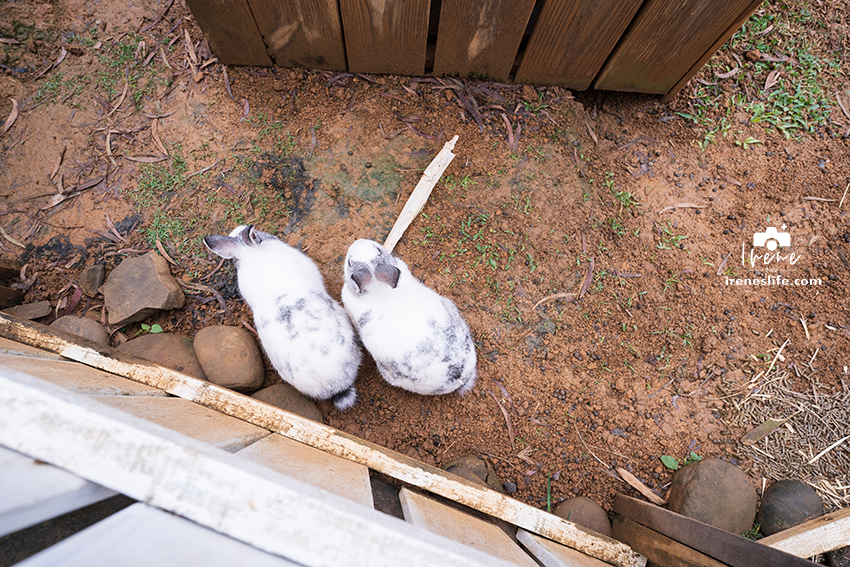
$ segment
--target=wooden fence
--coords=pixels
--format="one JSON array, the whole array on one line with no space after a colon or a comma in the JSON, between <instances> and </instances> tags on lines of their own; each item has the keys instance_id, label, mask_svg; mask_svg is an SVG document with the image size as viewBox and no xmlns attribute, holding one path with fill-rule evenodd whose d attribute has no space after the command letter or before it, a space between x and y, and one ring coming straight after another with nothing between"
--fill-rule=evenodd
<instances>
[{"instance_id":1,"label":"wooden fence","mask_svg":"<svg viewBox=\"0 0 850 567\"><path fill-rule=\"evenodd\" d=\"M186 0L218 59L224 64L312 68L375 74L473 76L497 81L557 85L584 91L592 85L597 89L653 93L673 97L760 4L760 0Z\"/></svg>"}]
</instances>

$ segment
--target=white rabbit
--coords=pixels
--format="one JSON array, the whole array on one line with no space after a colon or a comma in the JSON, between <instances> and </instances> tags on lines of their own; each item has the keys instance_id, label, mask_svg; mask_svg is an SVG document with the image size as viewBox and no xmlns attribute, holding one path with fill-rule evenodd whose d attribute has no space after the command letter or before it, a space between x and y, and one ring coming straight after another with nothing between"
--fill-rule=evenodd
<instances>
[{"instance_id":1,"label":"white rabbit","mask_svg":"<svg viewBox=\"0 0 850 567\"><path fill-rule=\"evenodd\" d=\"M472 388L477 377L475 347L468 327L454 304L414 278L405 263L374 241L362 239L353 242L348 251L344 268L345 281L342 291L343 304L360 335L363 345L372 355L382 376L390 384L416 393L430 395L446 394L455 391L462 395Z\"/></svg>"},{"instance_id":2,"label":"white rabbit","mask_svg":"<svg viewBox=\"0 0 850 567\"><path fill-rule=\"evenodd\" d=\"M273 365L283 379L305 395L317 399L330 399L340 411L355 404L357 394L353 386L362 354L350 322L341 306L329 296L318 268L307 256L270 234L258 231L251 226L238 226L229 236L213 235L204 238L205 245L214 253L222 257L234 259L240 293L252 310L255 324L261 343Z\"/></svg>"}]
</instances>

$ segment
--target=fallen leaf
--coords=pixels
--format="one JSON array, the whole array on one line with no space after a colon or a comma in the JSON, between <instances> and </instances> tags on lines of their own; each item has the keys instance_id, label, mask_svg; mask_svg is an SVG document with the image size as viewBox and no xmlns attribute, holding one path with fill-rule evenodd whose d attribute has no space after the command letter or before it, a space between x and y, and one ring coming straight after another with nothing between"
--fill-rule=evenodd
<instances>
[{"instance_id":1,"label":"fallen leaf","mask_svg":"<svg viewBox=\"0 0 850 567\"><path fill-rule=\"evenodd\" d=\"M2 133L6 134L5 133L9 130L16 120L18 116L18 102L14 98L10 98L12 105L12 109L9 116L5 122L3 128Z\"/></svg>"},{"instance_id":2,"label":"fallen leaf","mask_svg":"<svg viewBox=\"0 0 850 567\"><path fill-rule=\"evenodd\" d=\"M763 93L768 91L779 82L780 74L780 70L772 70L769 74L765 82L765 87L764 85Z\"/></svg>"}]
</instances>

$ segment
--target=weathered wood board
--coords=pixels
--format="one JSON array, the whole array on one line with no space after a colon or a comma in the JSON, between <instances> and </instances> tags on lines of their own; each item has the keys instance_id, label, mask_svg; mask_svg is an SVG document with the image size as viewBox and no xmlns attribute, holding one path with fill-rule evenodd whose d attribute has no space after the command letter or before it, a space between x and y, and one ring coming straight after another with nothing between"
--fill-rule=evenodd
<instances>
[{"instance_id":1,"label":"weathered wood board","mask_svg":"<svg viewBox=\"0 0 850 567\"><path fill-rule=\"evenodd\" d=\"M374 507L368 467L340 458L277 434L273 434L239 451L237 455L301 481L323 489L361 504L370 508Z\"/></svg>"},{"instance_id":2,"label":"weathered wood board","mask_svg":"<svg viewBox=\"0 0 850 567\"><path fill-rule=\"evenodd\" d=\"M607 564L562 545L523 530L517 530L517 540L545 567L607 567Z\"/></svg>"},{"instance_id":3,"label":"weathered wood board","mask_svg":"<svg viewBox=\"0 0 850 567\"><path fill-rule=\"evenodd\" d=\"M20 565L27 567L54 567L58 565L96 567L127 567L180 566L230 567L237 565L248 565L252 567L297 567L298 564L256 549L251 546L217 533L190 521L138 502L30 558Z\"/></svg>"},{"instance_id":4,"label":"weathered wood board","mask_svg":"<svg viewBox=\"0 0 850 567\"><path fill-rule=\"evenodd\" d=\"M509 567L509 564L366 507L301 482L191 438L19 372L0 368L0 445L52 464L70 473L150 505L178 515L257 548L307 566L392 567L399 565L422 567L434 565L477 567Z\"/></svg>"},{"instance_id":5,"label":"weathered wood board","mask_svg":"<svg viewBox=\"0 0 850 567\"><path fill-rule=\"evenodd\" d=\"M596 2L578 2L574 0L549 0L544 5L517 70L516 81L520 83L532 83L553 84L584 91L589 87L644 0L603 0Z\"/></svg>"},{"instance_id":6,"label":"weathered wood board","mask_svg":"<svg viewBox=\"0 0 850 567\"><path fill-rule=\"evenodd\" d=\"M95 396L94 400L120 410L232 453L239 451L271 434L268 430L188 401L180 398L109 396Z\"/></svg>"},{"instance_id":7,"label":"weathered wood board","mask_svg":"<svg viewBox=\"0 0 850 567\"><path fill-rule=\"evenodd\" d=\"M536 567L534 560L526 553L499 527L491 523L412 491L407 488L402 488L399 494L405 520L428 530L509 562L519 567Z\"/></svg>"},{"instance_id":8,"label":"weathered wood board","mask_svg":"<svg viewBox=\"0 0 850 567\"><path fill-rule=\"evenodd\" d=\"M8 534L56 517L116 495L113 491L75 476L63 470L44 463L40 463L25 455L0 447L0 536Z\"/></svg>"},{"instance_id":9,"label":"weathered wood board","mask_svg":"<svg viewBox=\"0 0 850 567\"><path fill-rule=\"evenodd\" d=\"M503 520L618 566L642 566L646 560L628 546L506 496L395 452L232 391L157 365L135 356L48 328L42 325L0 313L0 335L61 354L67 358L132 379L243 420L340 457L356 462L401 481L445 497L489 515Z\"/></svg>"},{"instance_id":10,"label":"weathered wood board","mask_svg":"<svg viewBox=\"0 0 850 567\"><path fill-rule=\"evenodd\" d=\"M425 68L426 46L430 6L430 0L408 0L404 2L395 2L388 0L339 0L349 72L412 75L423 75Z\"/></svg>"},{"instance_id":11,"label":"weathered wood board","mask_svg":"<svg viewBox=\"0 0 850 567\"><path fill-rule=\"evenodd\" d=\"M223 65L246 65L271 66L272 62L254 19L248 0L185 0L191 12L204 34L212 51Z\"/></svg>"},{"instance_id":12,"label":"weathered wood board","mask_svg":"<svg viewBox=\"0 0 850 567\"><path fill-rule=\"evenodd\" d=\"M654 563L661 566L692 567L726 567L726 564L721 562L627 518L620 516L615 516L612 522L612 526L615 537L628 543Z\"/></svg>"},{"instance_id":13,"label":"weathered wood board","mask_svg":"<svg viewBox=\"0 0 850 567\"><path fill-rule=\"evenodd\" d=\"M484 0L480 2L470 2L466 0L443 0L441 5L433 73L437 75L458 75L462 77L473 75L499 81L506 81L512 69L521 40L535 3L534 0Z\"/></svg>"},{"instance_id":14,"label":"weathered wood board","mask_svg":"<svg viewBox=\"0 0 850 567\"><path fill-rule=\"evenodd\" d=\"M759 540L761 544L801 557L812 557L822 553L850 545L850 508L846 508L808 521Z\"/></svg>"},{"instance_id":15,"label":"weathered wood board","mask_svg":"<svg viewBox=\"0 0 850 567\"><path fill-rule=\"evenodd\" d=\"M751 6L753 0L694 0L686 2L679 0L647 0L643 5L605 65L595 83L596 89L664 94L669 93L715 43Z\"/></svg>"},{"instance_id":16,"label":"weathered wood board","mask_svg":"<svg viewBox=\"0 0 850 567\"><path fill-rule=\"evenodd\" d=\"M338 4L336 0L279 0L275 2L264 0L249 0L260 33L268 50L276 65L286 67L296 67L312 69L343 70L347 67Z\"/></svg>"}]
</instances>

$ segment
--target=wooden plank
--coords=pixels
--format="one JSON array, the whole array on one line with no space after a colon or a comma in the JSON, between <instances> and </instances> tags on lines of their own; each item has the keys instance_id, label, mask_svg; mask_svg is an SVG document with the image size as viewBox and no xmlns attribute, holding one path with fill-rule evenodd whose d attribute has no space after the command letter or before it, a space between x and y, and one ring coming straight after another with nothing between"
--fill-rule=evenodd
<instances>
[{"instance_id":1,"label":"wooden plank","mask_svg":"<svg viewBox=\"0 0 850 567\"><path fill-rule=\"evenodd\" d=\"M208 42L211 49L222 64L229 65L246 65L271 66L272 62L254 19L248 0L185 0L188 6Z\"/></svg>"},{"instance_id":2,"label":"wooden plank","mask_svg":"<svg viewBox=\"0 0 850 567\"><path fill-rule=\"evenodd\" d=\"M760 544L756 542L644 501L622 495L616 495L614 501L614 512L675 541L732 567L774 567L778 565L785 567L812 567L813 563L802 558Z\"/></svg>"},{"instance_id":3,"label":"wooden plank","mask_svg":"<svg viewBox=\"0 0 850 567\"><path fill-rule=\"evenodd\" d=\"M608 564L557 543L520 529L517 533L517 540L545 567L607 567Z\"/></svg>"},{"instance_id":4,"label":"wooden plank","mask_svg":"<svg viewBox=\"0 0 850 567\"><path fill-rule=\"evenodd\" d=\"M58 468L42 463L38 463L31 458L0 446L0 537L67 513L115 495L114 491L89 482Z\"/></svg>"},{"instance_id":5,"label":"wooden plank","mask_svg":"<svg viewBox=\"0 0 850 567\"><path fill-rule=\"evenodd\" d=\"M646 0L629 28L606 63L595 83L596 89L666 94L682 79L751 4L752 0L694 0L686 2L679 0Z\"/></svg>"},{"instance_id":6,"label":"wooden plank","mask_svg":"<svg viewBox=\"0 0 850 567\"><path fill-rule=\"evenodd\" d=\"M348 64L348 70L352 72L411 75L424 75L430 0L407 0L403 2L388 0L339 0Z\"/></svg>"},{"instance_id":7,"label":"wooden plank","mask_svg":"<svg viewBox=\"0 0 850 567\"><path fill-rule=\"evenodd\" d=\"M589 87L638 10L645 0L602 0L594 2L578 2L574 0L548 0L544 4L539 18L531 36L516 73L516 82L560 85L569 88L584 90Z\"/></svg>"},{"instance_id":8,"label":"wooden plank","mask_svg":"<svg viewBox=\"0 0 850 567\"><path fill-rule=\"evenodd\" d=\"M82 366L75 362L59 359L55 360L0 354L0 366L24 372L84 395L94 395L109 396L113 395L130 396L143 396L164 397L169 395L161 390L101 371Z\"/></svg>"},{"instance_id":9,"label":"wooden plank","mask_svg":"<svg viewBox=\"0 0 850 567\"><path fill-rule=\"evenodd\" d=\"M762 4L762 0L752 0L752 2L706 52L662 99L662 104L666 104L673 99L688 82L707 62L738 30L746 21Z\"/></svg>"},{"instance_id":10,"label":"wooden plank","mask_svg":"<svg viewBox=\"0 0 850 567\"><path fill-rule=\"evenodd\" d=\"M368 468L362 465L329 454L277 434L273 434L237 452L237 455L296 479L359 503L370 508L374 507Z\"/></svg>"},{"instance_id":11,"label":"wooden plank","mask_svg":"<svg viewBox=\"0 0 850 567\"><path fill-rule=\"evenodd\" d=\"M0 368L0 443L145 503L183 517L259 549L308 566L395 566L424 567L434 565L478 567L488 566L509 567L507 563L368 508L296 480L206 444L21 373Z\"/></svg>"},{"instance_id":12,"label":"wooden plank","mask_svg":"<svg viewBox=\"0 0 850 567\"><path fill-rule=\"evenodd\" d=\"M53 352L36 348L19 342L0 337L0 354L7 355L32 357L53 360L62 360L61 356Z\"/></svg>"},{"instance_id":13,"label":"wooden plank","mask_svg":"<svg viewBox=\"0 0 850 567\"><path fill-rule=\"evenodd\" d=\"M273 2L266 0L249 0L259 31L268 47L268 51L277 66L346 71L346 62L338 4L336 0L280 0Z\"/></svg>"},{"instance_id":14,"label":"wooden plank","mask_svg":"<svg viewBox=\"0 0 850 567\"><path fill-rule=\"evenodd\" d=\"M144 504L137 503L37 554L21 564L25 567L53 567L59 565L84 565L88 567L146 567L172 565L215 567L231 567L235 565L249 565L253 567L277 567L298 566L293 562L259 550L182 518Z\"/></svg>"},{"instance_id":15,"label":"wooden plank","mask_svg":"<svg viewBox=\"0 0 850 567\"><path fill-rule=\"evenodd\" d=\"M846 546L850 545L850 508L845 508L808 521L759 540L761 544L801 557L810 557Z\"/></svg>"},{"instance_id":16,"label":"wooden plank","mask_svg":"<svg viewBox=\"0 0 850 567\"><path fill-rule=\"evenodd\" d=\"M493 80L507 81L525 30L535 4L535 0L485 0L481 2L470 2L466 0L443 0L441 4L433 74L438 75L458 75L464 77L472 74Z\"/></svg>"},{"instance_id":17,"label":"wooden plank","mask_svg":"<svg viewBox=\"0 0 850 567\"><path fill-rule=\"evenodd\" d=\"M0 335L58 353L67 358L153 386L180 397L233 416L332 454L361 464L405 483L439 495L615 565L643 565L643 558L626 545L499 493L377 445L235 392L157 365L135 356L76 337L72 341L65 335L43 325L0 313Z\"/></svg>"},{"instance_id":18,"label":"wooden plank","mask_svg":"<svg viewBox=\"0 0 850 567\"><path fill-rule=\"evenodd\" d=\"M492 523L441 503L403 487L398 495L406 521L437 534L454 540L488 554L502 559L518 567L536 567L536 563L500 528Z\"/></svg>"},{"instance_id":19,"label":"wooden plank","mask_svg":"<svg viewBox=\"0 0 850 567\"><path fill-rule=\"evenodd\" d=\"M660 567L723 567L727 565L721 562L627 518L615 514L612 523L613 534L616 538L629 544L652 562Z\"/></svg>"},{"instance_id":20,"label":"wooden plank","mask_svg":"<svg viewBox=\"0 0 850 567\"><path fill-rule=\"evenodd\" d=\"M188 401L180 398L109 396L93 397L97 401L160 425L169 429L232 453L239 451L271 434L268 430Z\"/></svg>"}]
</instances>

